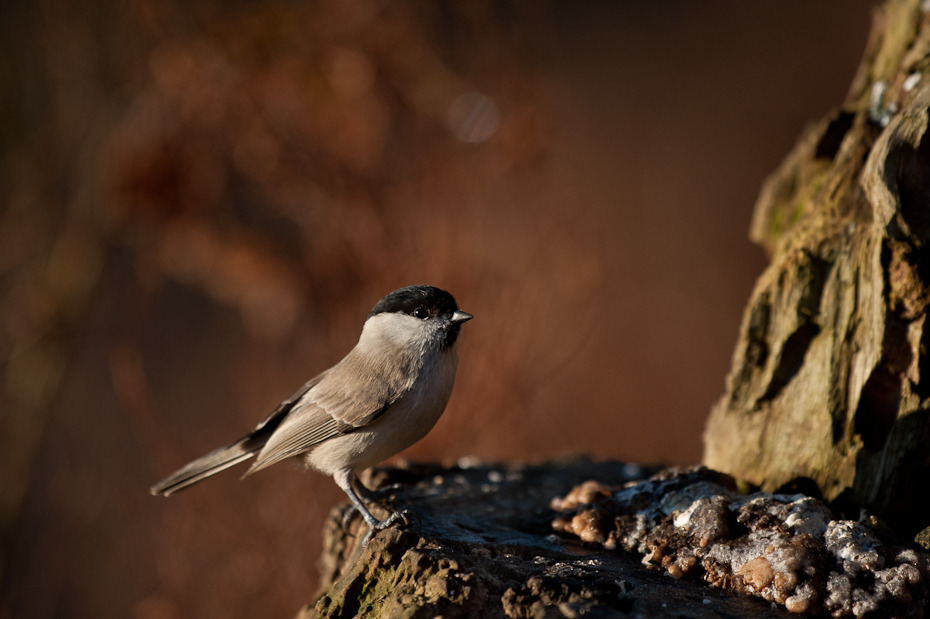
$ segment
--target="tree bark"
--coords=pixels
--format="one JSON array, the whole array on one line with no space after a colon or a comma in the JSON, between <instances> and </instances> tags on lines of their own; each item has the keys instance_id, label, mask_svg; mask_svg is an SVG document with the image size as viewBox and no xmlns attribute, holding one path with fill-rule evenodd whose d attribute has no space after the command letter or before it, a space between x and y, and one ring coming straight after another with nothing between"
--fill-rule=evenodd
<instances>
[{"instance_id":1,"label":"tree bark","mask_svg":"<svg viewBox=\"0 0 930 619\"><path fill-rule=\"evenodd\" d=\"M866 51L845 102L828 116L807 128L781 166L764 184L754 214L750 237L766 249L771 262L756 284L744 316L725 395L714 407L706 427L704 464L770 491L796 478L814 479L825 498L846 505L864 507L913 532L927 526L930 503L930 368L926 351L930 342L927 308L930 297L930 138L927 133L930 104L930 17L919 0L889 0L877 12Z\"/></svg>"}]
</instances>

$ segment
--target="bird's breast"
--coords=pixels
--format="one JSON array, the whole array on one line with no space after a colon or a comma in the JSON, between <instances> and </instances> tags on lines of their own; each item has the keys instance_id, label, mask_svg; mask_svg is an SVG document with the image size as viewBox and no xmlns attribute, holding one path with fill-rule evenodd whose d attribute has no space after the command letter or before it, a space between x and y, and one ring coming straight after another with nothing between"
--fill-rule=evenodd
<instances>
[{"instance_id":1,"label":"bird's breast","mask_svg":"<svg viewBox=\"0 0 930 619\"><path fill-rule=\"evenodd\" d=\"M331 474L336 463L358 471L382 462L409 447L425 436L434 426L442 414L450 397L456 373L457 357L454 350L446 350L426 359L409 387L390 407L383 415L369 425L342 436L332 438L322 443L306 454L305 461L310 466Z\"/></svg>"}]
</instances>

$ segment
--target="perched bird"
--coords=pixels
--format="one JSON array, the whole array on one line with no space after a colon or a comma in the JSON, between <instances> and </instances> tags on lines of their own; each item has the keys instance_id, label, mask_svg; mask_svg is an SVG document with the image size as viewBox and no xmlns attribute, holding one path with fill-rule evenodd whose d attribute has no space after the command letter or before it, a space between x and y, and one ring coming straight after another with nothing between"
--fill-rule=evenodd
<instances>
[{"instance_id":1,"label":"perched bird","mask_svg":"<svg viewBox=\"0 0 930 619\"><path fill-rule=\"evenodd\" d=\"M245 476L286 459L299 459L306 466L332 476L373 530L383 529L403 516L396 512L382 522L373 517L358 493L367 491L357 479L357 473L402 451L426 435L444 411L452 390L457 366L456 342L462 323L474 317L458 308L452 295L433 286L416 285L402 288L385 296L374 306L365 322L357 345L338 363L306 383L251 432L235 442L194 460L151 488L151 494L167 496L255 456Z\"/></svg>"}]
</instances>

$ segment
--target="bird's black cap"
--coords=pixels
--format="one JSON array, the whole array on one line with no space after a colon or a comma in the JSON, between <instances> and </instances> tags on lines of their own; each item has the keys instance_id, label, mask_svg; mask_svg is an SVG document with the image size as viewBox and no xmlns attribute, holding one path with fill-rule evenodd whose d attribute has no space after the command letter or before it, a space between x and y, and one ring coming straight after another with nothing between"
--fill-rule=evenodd
<instances>
[{"instance_id":1,"label":"bird's black cap","mask_svg":"<svg viewBox=\"0 0 930 619\"><path fill-rule=\"evenodd\" d=\"M432 286L424 285L412 285L394 291L382 298L371 310L369 317L383 313L400 313L411 314L420 307L426 308L432 316L450 315L458 309L455 299L448 292Z\"/></svg>"}]
</instances>

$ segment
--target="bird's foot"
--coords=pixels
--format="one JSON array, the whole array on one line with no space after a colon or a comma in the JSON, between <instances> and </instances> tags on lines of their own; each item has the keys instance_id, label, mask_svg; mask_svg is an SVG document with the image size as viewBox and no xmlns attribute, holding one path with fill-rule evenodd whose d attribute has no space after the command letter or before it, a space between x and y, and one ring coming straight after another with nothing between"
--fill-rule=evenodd
<instances>
[{"instance_id":1,"label":"bird's foot","mask_svg":"<svg viewBox=\"0 0 930 619\"><path fill-rule=\"evenodd\" d=\"M356 513L360 514L368 526L370 531L379 531L389 527L398 522L403 525L409 524L409 520L404 512L398 511L392 512L388 517L383 520L376 519L368 510L363 511L354 506L345 511L342 518L342 525L343 529L347 529Z\"/></svg>"},{"instance_id":2,"label":"bird's foot","mask_svg":"<svg viewBox=\"0 0 930 619\"><path fill-rule=\"evenodd\" d=\"M372 517L371 521L366 520L369 527L361 542L362 547L366 547L375 533L389 527L398 522L404 525L409 524L409 521L405 514L399 511L395 511L388 517L380 521Z\"/></svg>"},{"instance_id":3,"label":"bird's foot","mask_svg":"<svg viewBox=\"0 0 930 619\"><path fill-rule=\"evenodd\" d=\"M404 525L409 524L409 521L405 513L399 511L395 511L388 517L380 521L373 519L373 521L368 523L371 529L379 531L384 529L398 522Z\"/></svg>"},{"instance_id":4,"label":"bird's foot","mask_svg":"<svg viewBox=\"0 0 930 619\"><path fill-rule=\"evenodd\" d=\"M342 526L343 530L348 530L349 525L355 514L360 513L358 509L353 505L344 511L342 518Z\"/></svg>"}]
</instances>

